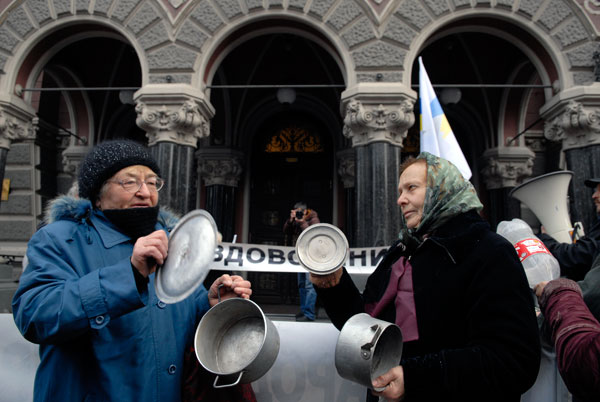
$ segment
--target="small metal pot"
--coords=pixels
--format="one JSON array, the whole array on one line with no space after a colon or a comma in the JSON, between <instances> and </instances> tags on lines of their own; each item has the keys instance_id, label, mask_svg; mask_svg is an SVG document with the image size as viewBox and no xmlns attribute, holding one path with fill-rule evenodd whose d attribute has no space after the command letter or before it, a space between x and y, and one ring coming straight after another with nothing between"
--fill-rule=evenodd
<instances>
[{"instance_id":1,"label":"small metal pot","mask_svg":"<svg viewBox=\"0 0 600 402\"><path fill-rule=\"evenodd\" d=\"M401 330L397 325L374 318L364 312L353 316L344 325L339 335L335 352L335 365L339 375L344 378L380 392L385 388L373 389L372 381L392 368L399 365L401 360L403 343Z\"/></svg>"},{"instance_id":2,"label":"small metal pot","mask_svg":"<svg viewBox=\"0 0 600 402\"><path fill-rule=\"evenodd\" d=\"M260 378L272 367L279 352L280 341L278 332L274 325L264 314L258 305L251 300L240 298L232 298L220 302L211 308L202 318L197 328L194 343L196 356L201 365L208 371L216 375L213 387L218 388L230 387L242 383L249 383ZM218 384L220 378L223 383Z\"/></svg>"}]
</instances>

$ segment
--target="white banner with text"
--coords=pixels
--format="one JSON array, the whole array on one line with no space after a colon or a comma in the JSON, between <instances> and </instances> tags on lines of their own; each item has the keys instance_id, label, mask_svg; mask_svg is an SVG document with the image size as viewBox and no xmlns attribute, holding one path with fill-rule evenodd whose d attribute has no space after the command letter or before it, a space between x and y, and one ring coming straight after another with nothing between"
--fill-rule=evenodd
<instances>
[{"instance_id":1,"label":"white banner with text","mask_svg":"<svg viewBox=\"0 0 600 402\"><path fill-rule=\"evenodd\" d=\"M236 243L220 243L216 249L214 263L210 268L216 270L260 272L307 272L299 263L295 248L283 246ZM373 272L377 265L383 257L388 247L378 247L374 248L349 248L348 258L344 265L349 273L367 275Z\"/></svg>"}]
</instances>

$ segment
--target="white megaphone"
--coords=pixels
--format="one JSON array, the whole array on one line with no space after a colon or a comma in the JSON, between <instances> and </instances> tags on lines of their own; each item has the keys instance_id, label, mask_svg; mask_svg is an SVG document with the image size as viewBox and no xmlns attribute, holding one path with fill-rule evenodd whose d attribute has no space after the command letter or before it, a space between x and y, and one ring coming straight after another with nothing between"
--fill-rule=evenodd
<instances>
[{"instance_id":1,"label":"white megaphone","mask_svg":"<svg viewBox=\"0 0 600 402\"><path fill-rule=\"evenodd\" d=\"M542 224L548 234L560 242L569 243L573 242L572 235L573 229L568 212L567 199L568 187L573 175L572 171L558 171L539 176L531 179L516 187L510 191L509 195L524 203L536 216Z\"/></svg>"}]
</instances>

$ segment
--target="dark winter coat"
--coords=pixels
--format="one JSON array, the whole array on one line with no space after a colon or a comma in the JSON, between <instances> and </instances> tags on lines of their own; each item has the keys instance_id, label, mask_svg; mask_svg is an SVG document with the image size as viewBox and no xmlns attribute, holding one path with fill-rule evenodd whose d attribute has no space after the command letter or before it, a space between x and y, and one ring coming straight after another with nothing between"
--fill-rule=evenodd
<instances>
[{"instance_id":1,"label":"dark winter coat","mask_svg":"<svg viewBox=\"0 0 600 402\"><path fill-rule=\"evenodd\" d=\"M511 244L490 230L489 225L473 211L456 216L443 225L411 254L400 244L393 245L368 281L362 297L346 271L340 283L333 288L317 290L329 316L339 330L352 315L365 311L363 305L379 300L387 287L393 263L402 255L409 256L412 267L413 284L419 339L405 343L402 361L405 383L406 401L455 401L518 402L522 394L535 383L540 361L540 343L532 295L523 269ZM395 322L395 305L391 303L378 318L391 322Z\"/></svg>"},{"instance_id":2,"label":"dark winter coat","mask_svg":"<svg viewBox=\"0 0 600 402\"><path fill-rule=\"evenodd\" d=\"M582 279L589 270L594 260L600 251L600 220L598 220L590 229L585 236L573 243L562 243L547 234L538 234L539 238L558 261L560 265L561 275L576 281Z\"/></svg>"},{"instance_id":3,"label":"dark winter coat","mask_svg":"<svg viewBox=\"0 0 600 402\"><path fill-rule=\"evenodd\" d=\"M590 270L588 271L583 280L577 282L582 292L583 298L587 306L596 319L600 322L600 255L595 260Z\"/></svg>"}]
</instances>

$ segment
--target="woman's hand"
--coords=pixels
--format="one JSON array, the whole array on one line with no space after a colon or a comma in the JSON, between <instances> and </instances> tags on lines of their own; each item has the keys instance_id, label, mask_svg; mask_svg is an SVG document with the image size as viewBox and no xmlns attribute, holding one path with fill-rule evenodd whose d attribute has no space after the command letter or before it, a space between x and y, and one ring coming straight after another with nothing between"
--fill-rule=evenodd
<instances>
[{"instance_id":1,"label":"woman's hand","mask_svg":"<svg viewBox=\"0 0 600 402\"><path fill-rule=\"evenodd\" d=\"M321 288L330 288L335 286L339 284L341 278L343 273L343 269L341 266L338 270L330 274L324 275L316 275L311 272L309 276L310 281L312 282L314 286Z\"/></svg>"},{"instance_id":2,"label":"woman's hand","mask_svg":"<svg viewBox=\"0 0 600 402\"><path fill-rule=\"evenodd\" d=\"M147 277L156 270L157 266L163 264L167 256L168 248L168 238L166 232L162 230L157 230L147 236L141 237L135 242L131 258L131 264L142 276Z\"/></svg>"},{"instance_id":3,"label":"woman's hand","mask_svg":"<svg viewBox=\"0 0 600 402\"><path fill-rule=\"evenodd\" d=\"M251 283L240 276L225 274L216 279L210 287L208 294L209 302L211 307L215 305L219 302L219 292L220 294L220 299L223 300L235 297L241 297L245 299L249 299L252 292L251 287Z\"/></svg>"},{"instance_id":4,"label":"woman's hand","mask_svg":"<svg viewBox=\"0 0 600 402\"><path fill-rule=\"evenodd\" d=\"M373 388L386 388L382 392L371 391L373 395L383 397L385 401L394 402L402 401L404 399L405 391L403 372L402 366L396 366L384 374L376 378L373 382Z\"/></svg>"},{"instance_id":5,"label":"woman's hand","mask_svg":"<svg viewBox=\"0 0 600 402\"><path fill-rule=\"evenodd\" d=\"M546 285L548 284L548 281L543 281L534 286L534 290L537 297L540 298Z\"/></svg>"}]
</instances>

